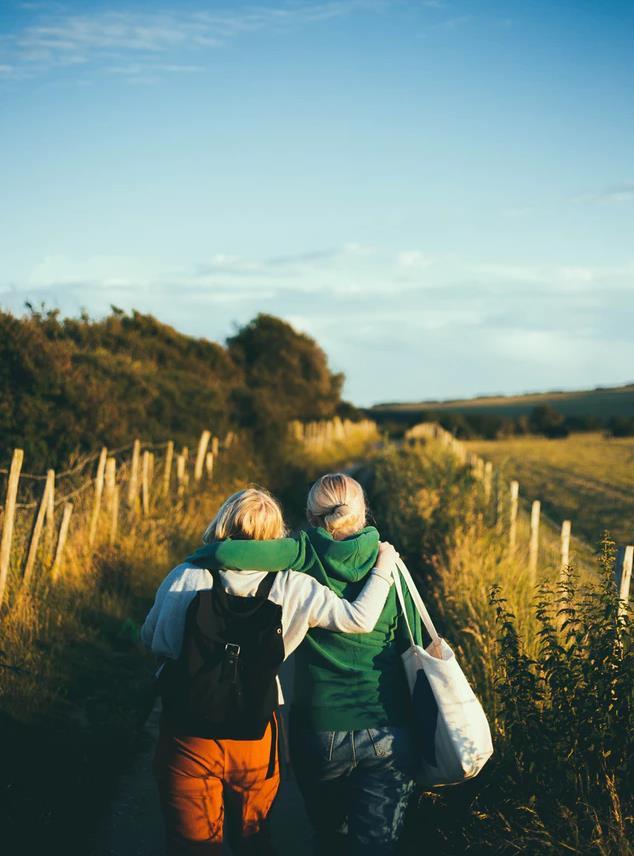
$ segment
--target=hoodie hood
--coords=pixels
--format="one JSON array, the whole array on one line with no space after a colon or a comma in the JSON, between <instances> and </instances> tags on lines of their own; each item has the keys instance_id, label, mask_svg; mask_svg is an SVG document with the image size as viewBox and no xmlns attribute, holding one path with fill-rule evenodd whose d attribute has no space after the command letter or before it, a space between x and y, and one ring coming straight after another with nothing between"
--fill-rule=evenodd
<instances>
[{"instance_id":1,"label":"hoodie hood","mask_svg":"<svg viewBox=\"0 0 634 856\"><path fill-rule=\"evenodd\" d=\"M308 530L307 536L329 578L343 582L356 582L364 578L375 565L378 553L379 541L379 534L376 528L369 526L354 535L342 540L336 540L324 528L319 527Z\"/></svg>"}]
</instances>

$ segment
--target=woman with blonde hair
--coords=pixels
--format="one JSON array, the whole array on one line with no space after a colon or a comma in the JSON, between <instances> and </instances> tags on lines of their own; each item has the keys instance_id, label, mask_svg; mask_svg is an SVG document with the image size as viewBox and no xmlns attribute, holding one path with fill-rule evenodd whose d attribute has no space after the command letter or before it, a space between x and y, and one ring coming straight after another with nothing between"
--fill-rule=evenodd
<instances>
[{"instance_id":1,"label":"woman with blonde hair","mask_svg":"<svg viewBox=\"0 0 634 856\"><path fill-rule=\"evenodd\" d=\"M373 631L365 634L348 634L312 627L297 652L291 722L291 750L293 765L316 836L317 854L392 856L396 851L405 810L413 785L412 707L400 655L409 644L392 587ZM257 560L260 567L276 570L286 561L329 588L339 598L354 599L365 584L379 554L379 532L366 524L366 502L362 486L347 474L337 473L323 475L309 490L306 511L309 528L295 539L250 544L238 554L234 542L217 543L212 560L234 568L246 567ZM421 621L404 585L408 619L418 645L422 643ZM394 554L388 563L395 567Z\"/></svg>"},{"instance_id":2,"label":"woman with blonde hair","mask_svg":"<svg viewBox=\"0 0 634 856\"><path fill-rule=\"evenodd\" d=\"M309 629L318 627L344 633L368 633L374 628L391 587L390 569L397 553L386 543L376 553L367 582L350 603L307 575L291 570L290 562L273 574L253 562L247 545L287 543L280 504L266 491L254 486L233 494L225 501L203 535L204 546L172 570L163 581L141 631L142 642L163 660L159 681L164 702L155 766L166 827L169 854L220 853L222 845L225 804L231 807L238 826L237 852L270 853L264 823L279 786L279 766L277 757L276 674L281 662L300 644ZM246 567L241 570L220 570L212 556L220 544L232 545L233 553Z\"/></svg>"}]
</instances>

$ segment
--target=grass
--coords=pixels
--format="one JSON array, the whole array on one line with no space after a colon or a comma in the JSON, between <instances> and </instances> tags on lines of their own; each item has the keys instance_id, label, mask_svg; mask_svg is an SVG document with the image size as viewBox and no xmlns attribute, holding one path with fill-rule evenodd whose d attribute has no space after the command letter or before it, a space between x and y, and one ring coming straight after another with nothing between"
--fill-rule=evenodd
<instances>
[{"instance_id":1,"label":"grass","mask_svg":"<svg viewBox=\"0 0 634 856\"><path fill-rule=\"evenodd\" d=\"M381 531L404 551L440 630L449 641L487 711L494 737L495 755L475 781L435 793L419 793L409 819L407 834L411 854L418 852L423 835L429 852L454 853L546 854L567 853L629 856L633 808L628 776L632 750L632 687L633 665L629 616L620 614L613 582L613 550L608 541L590 579L583 584L573 570L549 575L543 566L536 586L528 576L524 552L509 554L506 531L491 526L479 484L442 449L429 444L417 448L389 449L377 456L372 501Z\"/></svg>"},{"instance_id":2,"label":"grass","mask_svg":"<svg viewBox=\"0 0 634 856\"><path fill-rule=\"evenodd\" d=\"M514 437L491 441L474 441L467 443L468 447L503 470L507 479L514 478L520 482L520 493L525 500L540 499L547 516L557 524L566 519L571 519L573 532L592 545L596 545L606 529L619 544L631 544L634 540L634 438L609 438L597 433L575 434L563 439L551 439L529 436Z\"/></svg>"},{"instance_id":3,"label":"grass","mask_svg":"<svg viewBox=\"0 0 634 856\"><path fill-rule=\"evenodd\" d=\"M307 447L283 439L271 447L259 446L246 437L218 455L213 480L191 485L185 500L157 498L148 517L139 516L130 522L123 496L116 547L108 547L106 532L94 547L88 545L87 526L91 510L92 490L77 495L63 567L55 584L50 579L50 551L44 542L31 587L23 591L20 575L34 510L20 510L1 625L0 648L0 813L3 847L10 853L62 852L68 856L84 856L90 849L90 838L103 811L108 807L117 774L128 762L137 744L139 727L153 704L152 681L154 661L137 642L138 629L166 572L197 546L202 532L225 496L253 481L268 485L284 502L294 523L305 501L307 485L317 472L365 456L376 435L353 430L348 439L339 439L315 459ZM155 489L160 485L162 467L156 465Z\"/></svg>"},{"instance_id":4,"label":"grass","mask_svg":"<svg viewBox=\"0 0 634 856\"><path fill-rule=\"evenodd\" d=\"M56 584L51 582L46 563L41 561L33 585L26 591L19 587L20 562L13 562L2 620L0 687L0 784L2 811L3 844L11 852L33 853L45 850L85 855L93 828L108 802L115 776L135 749L139 725L153 703L151 688L153 661L138 645L137 634L162 576L199 542L200 534L223 497L246 482L260 476L257 466L245 451L237 449L220 456L214 481L191 493L180 506L159 502L148 518L140 518L129 528L122 513L121 534L114 549L102 543L91 549L87 543L85 523L89 512L89 496L78 499L62 572ZM24 541L24 531L18 531L18 541Z\"/></svg>"}]
</instances>

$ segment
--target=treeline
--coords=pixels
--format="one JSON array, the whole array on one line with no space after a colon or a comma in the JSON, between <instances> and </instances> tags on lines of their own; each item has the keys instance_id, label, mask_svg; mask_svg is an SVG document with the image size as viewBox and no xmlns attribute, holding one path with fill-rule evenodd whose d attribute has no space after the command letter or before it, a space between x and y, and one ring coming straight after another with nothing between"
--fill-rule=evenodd
<instances>
[{"instance_id":1,"label":"treeline","mask_svg":"<svg viewBox=\"0 0 634 856\"><path fill-rule=\"evenodd\" d=\"M231 429L248 427L264 433L277 431L291 419L314 420L338 415L353 416L355 410L340 399L344 375L330 371L325 353L312 338L295 331L290 325L273 316L261 314L228 338L225 345L184 335L151 316L132 311L130 315L115 306L105 319L61 318L58 311L37 310L30 306L24 318L0 311L0 465L8 460L13 447L23 447L30 471L67 462L103 443L113 449L140 434L148 443L171 438L183 444L208 426L219 436Z\"/></svg>"},{"instance_id":2,"label":"treeline","mask_svg":"<svg viewBox=\"0 0 634 856\"><path fill-rule=\"evenodd\" d=\"M634 417L624 416L613 416L605 420L593 414L581 415L565 415L549 405L538 405L529 413L516 416L505 416L490 414L463 412L450 412L443 410L422 410L414 412L382 411L372 410L368 413L386 430L395 436L402 435L406 429L420 422L437 422L460 439L496 439L516 435L536 434L552 438L563 438L571 433L597 431L605 431L608 435L616 437L634 436Z\"/></svg>"}]
</instances>

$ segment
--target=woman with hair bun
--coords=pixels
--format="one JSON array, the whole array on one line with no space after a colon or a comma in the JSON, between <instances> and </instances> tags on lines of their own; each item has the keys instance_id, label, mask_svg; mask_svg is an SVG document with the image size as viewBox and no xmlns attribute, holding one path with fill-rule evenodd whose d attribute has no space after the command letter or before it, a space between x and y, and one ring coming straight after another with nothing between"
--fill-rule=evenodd
<instances>
[{"instance_id":1,"label":"woman with hair bun","mask_svg":"<svg viewBox=\"0 0 634 856\"><path fill-rule=\"evenodd\" d=\"M411 702L400 655L409 645L392 586L375 628L367 634L345 634L311 627L296 654L294 690L291 712L291 754L294 768L316 836L316 853L331 856L391 856L396 852L406 806L412 790L414 752L411 724ZM322 475L308 492L306 511L309 528L294 539L242 543L238 549L230 540L214 545L214 560L229 568L259 567L277 571L290 566L315 578L338 596L351 601L360 592L377 560L380 533L366 523L367 510L363 489L357 481L344 473ZM404 585L408 618L418 644L422 644L421 621Z\"/></svg>"}]
</instances>

